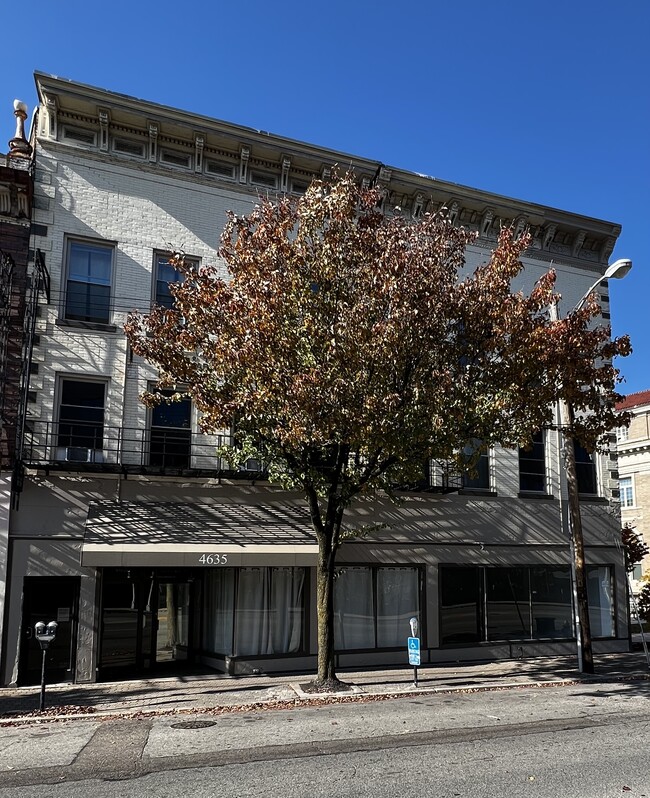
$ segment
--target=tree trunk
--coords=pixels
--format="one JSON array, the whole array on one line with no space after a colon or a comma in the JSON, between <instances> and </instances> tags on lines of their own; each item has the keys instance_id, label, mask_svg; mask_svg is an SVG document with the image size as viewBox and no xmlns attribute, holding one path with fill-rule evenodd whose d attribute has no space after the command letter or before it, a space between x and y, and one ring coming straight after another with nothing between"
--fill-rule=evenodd
<instances>
[{"instance_id":1,"label":"tree trunk","mask_svg":"<svg viewBox=\"0 0 650 798\"><path fill-rule=\"evenodd\" d=\"M335 689L341 684L336 676L334 658L334 587L335 553L332 544L332 536L326 528L323 534L318 536L319 542L319 548L317 568L317 620L318 654L317 677L315 681L315 685L324 689Z\"/></svg>"}]
</instances>

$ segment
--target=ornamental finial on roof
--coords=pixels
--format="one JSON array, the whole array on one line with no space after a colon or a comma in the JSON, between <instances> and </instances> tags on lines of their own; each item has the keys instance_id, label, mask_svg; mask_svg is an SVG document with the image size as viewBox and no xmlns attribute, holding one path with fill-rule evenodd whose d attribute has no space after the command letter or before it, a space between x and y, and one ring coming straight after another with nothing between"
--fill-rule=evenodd
<instances>
[{"instance_id":1,"label":"ornamental finial on roof","mask_svg":"<svg viewBox=\"0 0 650 798\"><path fill-rule=\"evenodd\" d=\"M8 154L10 157L23 158L29 158L32 153L32 148L25 136L24 125L27 115L27 105L19 100L14 100L14 114L16 118L16 129L15 136L8 142L10 150Z\"/></svg>"}]
</instances>

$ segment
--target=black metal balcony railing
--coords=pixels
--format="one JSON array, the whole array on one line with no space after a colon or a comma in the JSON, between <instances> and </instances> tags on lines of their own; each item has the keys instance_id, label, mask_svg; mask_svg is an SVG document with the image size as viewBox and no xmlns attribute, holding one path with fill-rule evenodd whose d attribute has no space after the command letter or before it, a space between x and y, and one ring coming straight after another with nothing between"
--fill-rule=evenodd
<instances>
[{"instance_id":1,"label":"black metal balcony railing","mask_svg":"<svg viewBox=\"0 0 650 798\"><path fill-rule=\"evenodd\" d=\"M235 469L218 452L222 447L233 445L232 434L209 435L184 429L169 429L162 427L134 428L111 427L101 423L66 420L55 422L29 419L26 424L22 450L22 464L29 468L66 471L96 471L119 473L201 476L221 476L255 479L264 478L267 466L261 460L249 459ZM463 476L449 463L431 461L423 465L421 480L395 487L402 490L413 491L453 492L463 487Z\"/></svg>"},{"instance_id":2,"label":"black metal balcony railing","mask_svg":"<svg viewBox=\"0 0 650 798\"><path fill-rule=\"evenodd\" d=\"M265 465L259 460L248 460L237 469L233 469L225 459L217 454L220 448L233 443L231 434L208 435L184 429L111 427L103 424L75 421L54 422L30 419L26 422L21 460L26 467L62 470L85 470L109 472L140 473L208 475L225 474L254 477L265 473Z\"/></svg>"}]
</instances>

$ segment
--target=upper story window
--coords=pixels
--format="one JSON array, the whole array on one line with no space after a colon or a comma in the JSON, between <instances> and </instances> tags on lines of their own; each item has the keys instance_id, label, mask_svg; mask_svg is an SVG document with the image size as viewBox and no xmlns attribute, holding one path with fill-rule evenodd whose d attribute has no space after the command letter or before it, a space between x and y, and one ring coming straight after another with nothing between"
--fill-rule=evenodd
<instances>
[{"instance_id":1,"label":"upper story window","mask_svg":"<svg viewBox=\"0 0 650 798\"><path fill-rule=\"evenodd\" d=\"M178 401L168 403L162 402L151 410L149 465L171 468L188 468L190 464L191 448L191 402L189 398L184 398ZM170 397L174 391L166 389L161 391L164 396Z\"/></svg>"},{"instance_id":2,"label":"upper story window","mask_svg":"<svg viewBox=\"0 0 650 798\"><path fill-rule=\"evenodd\" d=\"M476 440L471 442L465 447L464 452L465 458L469 461L477 451L477 448L481 450L478 460L474 465L474 469L472 473L464 473L462 483L464 489L475 490L483 490L487 491L491 489L490 470L490 462L489 451L480 441Z\"/></svg>"},{"instance_id":3,"label":"upper story window","mask_svg":"<svg viewBox=\"0 0 650 798\"><path fill-rule=\"evenodd\" d=\"M616 429L616 438L617 442L624 442L628 440L629 429L627 426L623 426Z\"/></svg>"},{"instance_id":4,"label":"upper story window","mask_svg":"<svg viewBox=\"0 0 650 798\"><path fill-rule=\"evenodd\" d=\"M631 476L629 477L621 477L619 480L620 502L622 507L635 507L633 480Z\"/></svg>"},{"instance_id":5,"label":"upper story window","mask_svg":"<svg viewBox=\"0 0 650 798\"><path fill-rule=\"evenodd\" d=\"M145 145L141 142L130 139L116 137L113 140L113 150L119 153L141 158L143 158L145 154Z\"/></svg>"},{"instance_id":6,"label":"upper story window","mask_svg":"<svg viewBox=\"0 0 650 798\"><path fill-rule=\"evenodd\" d=\"M87 129L65 125L63 128L63 135L64 139L77 143L90 146L94 146L96 142L96 137L95 132Z\"/></svg>"},{"instance_id":7,"label":"upper story window","mask_svg":"<svg viewBox=\"0 0 650 798\"><path fill-rule=\"evenodd\" d=\"M574 447L576 466L576 472L578 488L579 493L586 494L596 495L598 491L597 486L596 465L593 457L584 447L574 440Z\"/></svg>"},{"instance_id":8,"label":"upper story window","mask_svg":"<svg viewBox=\"0 0 650 798\"><path fill-rule=\"evenodd\" d=\"M277 177L274 175L269 173L257 171L251 171L251 183L254 185L261 186L266 188L275 189L277 188Z\"/></svg>"},{"instance_id":9,"label":"upper story window","mask_svg":"<svg viewBox=\"0 0 650 798\"><path fill-rule=\"evenodd\" d=\"M192 164L191 156L176 150L162 149L160 156L160 161L164 164L182 168L190 168Z\"/></svg>"},{"instance_id":10,"label":"upper story window","mask_svg":"<svg viewBox=\"0 0 650 798\"><path fill-rule=\"evenodd\" d=\"M110 310L112 266L114 247L110 245L100 244L84 241L69 240L67 246L67 278L65 298L65 319L101 323L109 323Z\"/></svg>"},{"instance_id":11,"label":"upper story window","mask_svg":"<svg viewBox=\"0 0 650 798\"><path fill-rule=\"evenodd\" d=\"M232 180L235 178L235 169L234 165L219 161L207 160L205 170L207 174L217 176L225 179Z\"/></svg>"},{"instance_id":12,"label":"upper story window","mask_svg":"<svg viewBox=\"0 0 650 798\"><path fill-rule=\"evenodd\" d=\"M62 379L60 383L60 394L57 436L57 459L74 462L102 462L103 455L105 383L86 380Z\"/></svg>"},{"instance_id":13,"label":"upper story window","mask_svg":"<svg viewBox=\"0 0 650 798\"><path fill-rule=\"evenodd\" d=\"M170 290L170 284L182 282L185 277L169 263L169 253L161 253L154 254L155 290L155 303L171 309L173 302L173 297ZM193 258L185 257L185 260L198 266L199 262L197 258Z\"/></svg>"},{"instance_id":14,"label":"upper story window","mask_svg":"<svg viewBox=\"0 0 650 798\"><path fill-rule=\"evenodd\" d=\"M545 449L544 435L543 431L539 431L533 437L533 442L531 448L519 448L519 473L520 491L525 492L536 492L541 493L545 492L547 487L546 478Z\"/></svg>"}]
</instances>

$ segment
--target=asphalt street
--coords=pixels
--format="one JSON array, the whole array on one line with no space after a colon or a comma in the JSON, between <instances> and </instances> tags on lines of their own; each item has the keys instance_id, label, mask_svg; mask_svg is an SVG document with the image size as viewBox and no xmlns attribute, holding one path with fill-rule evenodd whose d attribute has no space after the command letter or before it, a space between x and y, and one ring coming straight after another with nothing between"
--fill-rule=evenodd
<instances>
[{"instance_id":1,"label":"asphalt street","mask_svg":"<svg viewBox=\"0 0 650 798\"><path fill-rule=\"evenodd\" d=\"M0 798L108 796L250 796L447 796L569 796L576 798L650 795L650 766L647 755L650 745L650 682L637 682L514 689L488 692L426 695L356 703L237 712L93 719L21 724L0 729Z\"/></svg>"}]
</instances>

